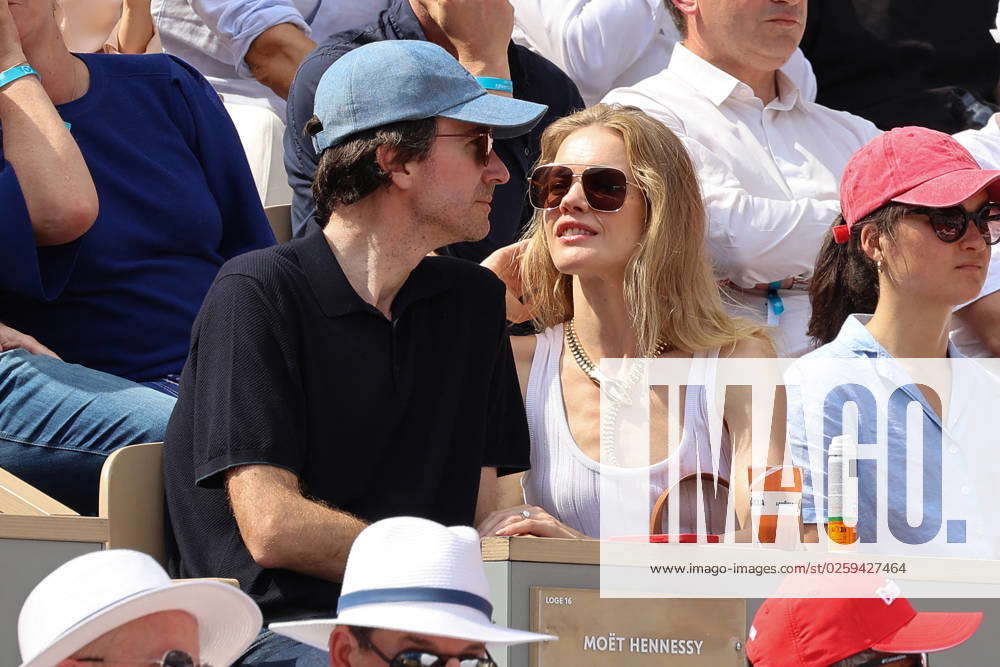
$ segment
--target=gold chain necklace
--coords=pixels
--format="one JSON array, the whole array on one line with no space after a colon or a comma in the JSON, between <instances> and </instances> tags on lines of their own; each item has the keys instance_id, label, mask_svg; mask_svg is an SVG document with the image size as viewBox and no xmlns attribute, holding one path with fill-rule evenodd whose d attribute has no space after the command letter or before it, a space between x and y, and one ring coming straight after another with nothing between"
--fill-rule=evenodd
<instances>
[{"instance_id":1,"label":"gold chain necklace","mask_svg":"<svg viewBox=\"0 0 1000 667\"><path fill-rule=\"evenodd\" d=\"M601 380L606 378L599 372L597 367L587 354L580 342L575 330L574 318L572 318L565 324L565 334L567 345L578 366L597 386L601 386ZM652 358L657 358L662 355L668 346L666 341L660 341L657 346L653 351Z\"/></svg>"},{"instance_id":2,"label":"gold chain necklace","mask_svg":"<svg viewBox=\"0 0 1000 667\"><path fill-rule=\"evenodd\" d=\"M618 465L615 443L617 436L617 427L618 415L622 407L632 405L631 392L643 375L644 365L633 359L627 382L607 377L597 367L585 352L575 332L574 317L565 323L565 336L568 347L578 366L595 385L602 387L608 398L608 414L601 422L600 434L601 462L614 466ZM660 341L654 351L651 358L657 358L662 355L669 345L664 341Z\"/></svg>"}]
</instances>

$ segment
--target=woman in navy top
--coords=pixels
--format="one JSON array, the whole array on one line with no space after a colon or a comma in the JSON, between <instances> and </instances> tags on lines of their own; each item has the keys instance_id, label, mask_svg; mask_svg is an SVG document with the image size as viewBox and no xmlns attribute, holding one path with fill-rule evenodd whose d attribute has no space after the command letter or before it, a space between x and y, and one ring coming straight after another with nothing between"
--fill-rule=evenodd
<instances>
[{"instance_id":1,"label":"woman in navy top","mask_svg":"<svg viewBox=\"0 0 1000 667\"><path fill-rule=\"evenodd\" d=\"M275 243L237 135L219 99L205 80L188 65L167 55L136 56L65 53L72 67L41 74L42 82L51 98L50 79L65 78L70 92L52 101L89 169L99 202L99 212L93 226L75 242L55 244L38 243L26 191L34 184L20 182L20 168L7 159L7 138L0 153L0 204L5 242L0 247L0 312L6 324L33 336L68 361L137 381L148 381L179 373L186 355L191 326L218 268L230 257ZM46 21L24 39L24 52L64 50L59 34L49 11ZM15 7L15 19L32 10L28 7ZM36 146L42 137L27 138Z\"/></svg>"},{"instance_id":2,"label":"woman in navy top","mask_svg":"<svg viewBox=\"0 0 1000 667\"><path fill-rule=\"evenodd\" d=\"M806 524L823 524L842 515L851 502L828 504L827 458L833 437L847 437L847 458L857 458L858 536L863 548L895 553L996 557L996 526L982 511L995 494L996 458L982 449L994 436L989 405L1000 391L1000 382L971 359L947 363L943 360L962 356L948 341L950 315L956 306L977 297L985 279L992 246L1000 237L1000 171L983 171L969 153L950 136L926 128L900 127L872 140L850 159L841 182L842 214L820 252L810 289L813 310L808 332L823 346L802 358L787 376L789 401L788 436L795 462L805 470L803 517Z\"/></svg>"},{"instance_id":3,"label":"woman in navy top","mask_svg":"<svg viewBox=\"0 0 1000 667\"><path fill-rule=\"evenodd\" d=\"M195 315L220 266L230 257L275 243L237 135L217 96L202 77L185 63L165 55L133 56L69 53L64 45L49 0L0 1L0 146L0 323L0 465L84 511L92 511L100 465L113 448L134 442L161 440L173 400L127 381L146 382L171 394L170 378L181 372ZM22 76L21 65L29 65L36 73Z\"/></svg>"}]
</instances>

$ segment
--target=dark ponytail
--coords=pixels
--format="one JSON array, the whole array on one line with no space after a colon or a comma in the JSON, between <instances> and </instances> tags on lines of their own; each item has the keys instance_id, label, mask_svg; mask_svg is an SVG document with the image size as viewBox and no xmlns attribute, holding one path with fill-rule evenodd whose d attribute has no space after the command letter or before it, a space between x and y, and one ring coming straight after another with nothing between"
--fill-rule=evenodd
<instances>
[{"instance_id":1,"label":"dark ponytail","mask_svg":"<svg viewBox=\"0 0 1000 667\"><path fill-rule=\"evenodd\" d=\"M817 344L822 345L834 340L848 316L854 313L873 313L879 299L879 278L876 263L864 253L860 243L862 229L869 225L875 225L881 239L892 240L894 228L905 208L902 204L890 203L873 212L853 225L847 242L839 244L834 241L833 234L828 234L818 255L809 291L812 310L807 333ZM832 226L845 224L842 216L838 216Z\"/></svg>"}]
</instances>

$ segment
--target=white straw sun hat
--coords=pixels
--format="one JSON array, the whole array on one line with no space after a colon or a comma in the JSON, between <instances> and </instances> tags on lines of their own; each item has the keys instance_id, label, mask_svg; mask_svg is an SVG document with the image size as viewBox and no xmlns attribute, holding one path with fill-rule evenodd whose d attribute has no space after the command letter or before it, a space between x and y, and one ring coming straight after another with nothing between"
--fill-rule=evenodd
<instances>
[{"instance_id":1,"label":"white straw sun hat","mask_svg":"<svg viewBox=\"0 0 1000 667\"><path fill-rule=\"evenodd\" d=\"M218 581L196 580L173 583L158 563L148 555L130 550L110 550L85 554L65 563L47 576L32 590L21 609L18 621L19 648L23 662L21 667L51 667L104 634L126 623L156 612L175 610L185 611L196 618L199 630L201 661L219 667L227 666L241 655L259 632L262 621L261 613L253 600L237 588Z\"/></svg>"},{"instance_id":2,"label":"white straw sun hat","mask_svg":"<svg viewBox=\"0 0 1000 667\"><path fill-rule=\"evenodd\" d=\"M349 554L336 618L273 623L268 626L272 631L326 651L331 630L338 625L378 628L487 643L506 644L551 640L557 637L500 627L491 622L492 606L489 600L489 588L482 563L479 536L472 527L447 527L429 520L410 517L396 517L374 523L359 534Z\"/></svg>"}]
</instances>

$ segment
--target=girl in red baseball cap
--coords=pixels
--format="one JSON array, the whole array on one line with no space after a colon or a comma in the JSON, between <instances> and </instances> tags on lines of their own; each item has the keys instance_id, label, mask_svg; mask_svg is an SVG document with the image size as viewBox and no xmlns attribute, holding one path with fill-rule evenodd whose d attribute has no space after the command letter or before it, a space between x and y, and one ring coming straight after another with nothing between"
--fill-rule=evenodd
<instances>
[{"instance_id":1,"label":"girl in red baseball cap","mask_svg":"<svg viewBox=\"0 0 1000 667\"><path fill-rule=\"evenodd\" d=\"M923 128L905 126L881 135L856 152L845 169L840 188L842 211L818 256L810 291L813 310L808 332L820 345L833 340L852 313L874 314L866 325L873 337L895 357L946 357L949 318L954 307L977 297L985 279L990 256L990 246L1000 241L1000 171L983 171L968 151L949 135Z\"/></svg>"},{"instance_id":2,"label":"girl in red baseball cap","mask_svg":"<svg viewBox=\"0 0 1000 667\"><path fill-rule=\"evenodd\" d=\"M822 346L804 356L788 375L788 442L795 464L804 469L802 517L809 531L838 516L829 505L826 465L831 437L842 435L867 448L879 478L856 487L858 549L870 552L973 558L1000 558L995 525L986 509L998 501L994 457L983 450L995 430L990 411L978 402L1000 394L998 379L975 363L939 363L962 355L948 340L953 308L977 297L986 279L992 245L1000 240L1000 171L983 171L966 149L948 135L924 128L904 127L882 134L854 153L845 170L840 189L842 211L818 257L810 288L812 314L808 331ZM922 458L904 446L914 430L893 406L921 407ZM915 492L900 472L918 464L927 467L927 483ZM921 500L922 521L915 525L907 520L911 495ZM842 407L849 403L859 406L856 417L845 416ZM916 364L903 359L937 360Z\"/></svg>"}]
</instances>

